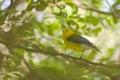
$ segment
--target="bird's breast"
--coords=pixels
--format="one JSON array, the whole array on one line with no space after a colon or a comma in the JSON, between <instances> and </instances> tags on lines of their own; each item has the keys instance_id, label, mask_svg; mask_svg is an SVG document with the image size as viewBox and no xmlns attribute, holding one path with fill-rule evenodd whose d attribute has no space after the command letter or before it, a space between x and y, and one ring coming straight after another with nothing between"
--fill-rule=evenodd
<instances>
[{"instance_id":1,"label":"bird's breast","mask_svg":"<svg viewBox=\"0 0 120 80\"><path fill-rule=\"evenodd\" d=\"M89 47L87 45L81 44L76 43L68 41L69 40L64 39L64 42L67 46L73 50L78 52L83 51L87 49L89 49Z\"/></svg>"}]
</instances>

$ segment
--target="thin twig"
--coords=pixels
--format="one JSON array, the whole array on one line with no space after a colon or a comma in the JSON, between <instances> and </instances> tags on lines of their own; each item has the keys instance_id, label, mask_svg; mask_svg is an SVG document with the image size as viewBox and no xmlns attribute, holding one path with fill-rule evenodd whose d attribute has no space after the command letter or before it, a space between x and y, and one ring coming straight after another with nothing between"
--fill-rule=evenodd
<instances>
[{"instance_id":1,"label":"thin twig","mask_svg":"<svg viewBox=\"0 0 120 80\"><path fill-rule=\"evenodd\" d=\"M34 71L27 61L26 61L24 57L23 60L25 64L28 68L30 71Z\"/></svg>"},{"instance_id":2,"label":"thin twig","mask_svg":"<svg viewBox=\"0 0 120 80\"><path fill-rule=\"evenodd\" d=\"M63 53L48 53L48 50L47 52L41 49L38 51L37 51L33 49L26 48L21 46L20 48L21 48L28 51L34 52L41 53L54 56L60 56L65 58L69 60L73 59L71 60L77 60L78 61L79 60L92 65L105 67L107 68L111 67L106 65L105 64L92 62L85 59L75 57L67 55Z\"/></svg>"},{"instance_id":3,"label":"thin twig","mask_svg":"<svg viewBox=\"0 0 120 80\"><path fill-rule=\"evenodd\" d=\"M103 14L111 15L111 13L106 12L95 9L86 7L84 6L79 5L78 7L83 9L92 11Z\"/></svg>"},{"instance_id":4,"label":"thin twig","mask_svg":"<svg viewBox=\"0 0 120 80\"><path fill-rule=\"evenodd\" d=\"M107 3L113 15L117 18L119 18L119 17L115 11L111 6L108 0L106 0Z\"/></svg>"}]
</instances>

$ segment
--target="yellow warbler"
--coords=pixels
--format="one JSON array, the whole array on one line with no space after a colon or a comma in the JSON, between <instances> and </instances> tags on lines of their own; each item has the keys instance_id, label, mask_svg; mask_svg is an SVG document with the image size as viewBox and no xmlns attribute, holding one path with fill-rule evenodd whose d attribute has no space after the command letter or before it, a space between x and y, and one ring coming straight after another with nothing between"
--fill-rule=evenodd
<instances>
[{"instance_id":1,"label":"yellow warbler","mask_svg":"<svg viewBox=\"0 0 120 80\"><path fill-rule=\"evenodd\" d=\"M70 28L67 27L63 28L63 39L65 44L74 51L80 52L81 51L86 51L84 50L92 49L96 50L101 53L102 52L98 49L97 48L96 46L95 46L88 40L82 36L75 33L70 29ZM82 57L82 54L81 55Z\"/></svg>"}]
</instances>

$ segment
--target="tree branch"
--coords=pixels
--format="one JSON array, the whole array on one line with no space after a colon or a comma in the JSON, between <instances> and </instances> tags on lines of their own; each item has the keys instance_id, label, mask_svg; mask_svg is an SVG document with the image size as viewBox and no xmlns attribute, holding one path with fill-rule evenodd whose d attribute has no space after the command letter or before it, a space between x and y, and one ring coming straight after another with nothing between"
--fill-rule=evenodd
<instances>
[{"instance_id":1,"label":"tree branch","mask_svg":"<svg viewBox=\"0 0 120 80\"><path fill-rule=\"evenodd\" d=\"M118 68L120 67L116 67L114 64L113 66L109 65L110 66L106 65L107 64L93 62L85 59L78 58L64 54L65 53L60 53L56 52L56 53L50 51L44 48L41 48L37 49L39 48L35 49L29 48L21 46L18 47L18 48L26 50L26 51L35 52L42 54L53 56L59 58L63 58L69 61L69 62L73 62L83 68L85 68L89 70L90 69L95 69L93 70L103 75L107 76L111 78L115 77L119 77L119 75L113 76L112 72L111 71L111 70L118 71Z\"/></svg>"},{"instance_id":2,"label":"tree branch","mask_svg":"<svg viewBox=\"0 0 120 80\"><path fill-rule=\"evenodd\" d=\"M88 7L76 0L73 0L73 4L74 4L78 7L83 9L96 12L101 14L112 15L112 13L108 12L101 11L93 8L90 8ZM53 3L48 4L51 6L55 6L60 7L57 5L57 1L53 1L55 2Z\"/></svg>"},{"instance_id":3,"label":"tree branch","mask_svg":"<svg viewBox=\"0 0 120 80\"><path fill-rule=\"evenodd\" d=\"M98 13L103 14L111 15L113 13L104 12L96 9L90 8L83 6L79 5L78 7L86 10L93 11Z\"/></svg>"},{"instance_id":4,"label":"tree branch","mask_svg":"<svg viewBox=\"0 0 120 80\"><path fill-rule=\"evenodd\" d=\"M86 6L79 1L77 0L73 0L73 4L74 4L78 7L86 10L93 11L98 13L103 14L111 15L113 13L110 13L102 11L96 9L90 8Z\"/></svg>"},{"instance_id":5,"label":"tree branch","mask_svg":"<svg viewBox=\"0 0 120 80\"><path fill-rule=\"evenodd\" d=\"M20 46L22 45L12 47L12 48L23 49L23 50L37 53L48 55L53 56L59 58L63 58L69 61L69 62L73 62L83 68L85 68L89 70L89 68L95 69L95 72L97 69L97 72L103 75L105 75L109 77L113 77L112 72L111 74L110 70L114 70L117 71L118 69L119 68L114 65L113 66L109 65L109 66L105 64L93 62L85 59L77 58L69 55L63 54L65 53L60 53L56 51L54 51L54 48L47 47L49 48L44 47L40 47L40 46L35 44L34 46L34 44L30 47L24 46ZM30 70L32 70L28 64L28 63L25 62L25 63L27 66L27 68L28 66ZM117 77L120 75L115 76ZM1 40L0 42L2 42Z\"/></svg>"},{"instance_id":6,"label":"tree branch","mask_svg":"<svg viewBox=\"0 0 120 80\"><path fill-rule=\"evenodd\" d=\"M57 53L59 52L55 53L52 53L48 51L44 50L40 48L38 49L40 50L36 49L38 50L28 48L21 46L18 47L27 51L35 52L45 54L55 56L56 56L60 57L58 56L63 57L68 60L74 60L75 62L78 61L76 62L81 61L82 61L91 65L100 66L108 68L110 68L110 66L104 65L106 64L92 62L85 59L73 57L74 56L67 55L63 53Z\"/></svg>"}]
</instances>

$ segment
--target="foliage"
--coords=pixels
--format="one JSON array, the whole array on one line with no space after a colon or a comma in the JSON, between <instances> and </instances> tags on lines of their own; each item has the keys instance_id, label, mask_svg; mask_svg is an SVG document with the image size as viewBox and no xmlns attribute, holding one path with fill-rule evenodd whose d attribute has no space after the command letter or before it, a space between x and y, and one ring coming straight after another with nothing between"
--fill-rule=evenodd
<instances>
[{"instance_id":1,"label":"foliage","mask_svg":"<svg viewBox=\"0 0 120 80\"><path fill-rule=\"evenodd\" d=\"M120 15L120 9L119 0L113 1L115 0L1 0L0 3L0 80L120 80L120 36L119 38L120 32L120 25L119 21ZM72 28L75 32L84 36L94 43L99 47L103 54L98 54L98 52L93 51L89 50L84 52L83 60L78 58L82 52L74 52L65 46L62 39L62 30L61 30L64 24ZM9 1L10 5L6 4L7 1ZM7 8L3 8L4 5Z\"/></svg>"}]
</instances>

